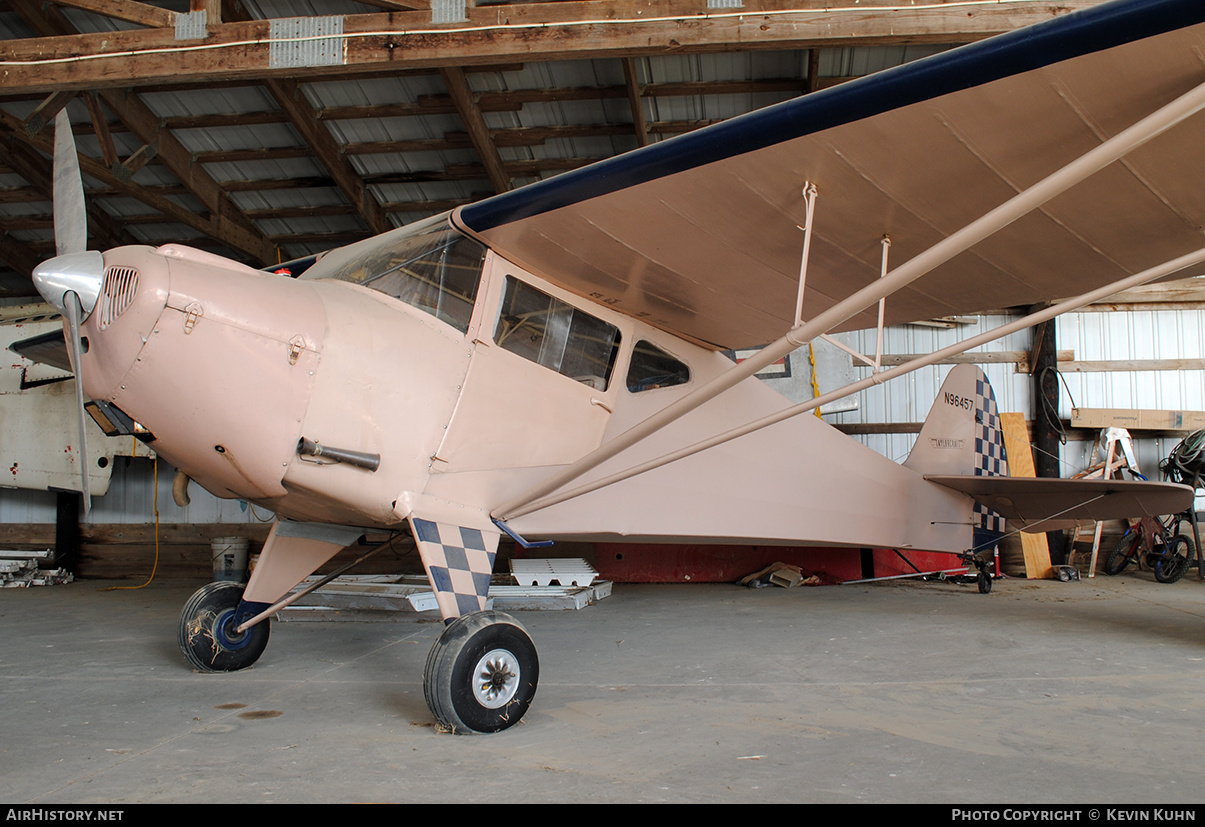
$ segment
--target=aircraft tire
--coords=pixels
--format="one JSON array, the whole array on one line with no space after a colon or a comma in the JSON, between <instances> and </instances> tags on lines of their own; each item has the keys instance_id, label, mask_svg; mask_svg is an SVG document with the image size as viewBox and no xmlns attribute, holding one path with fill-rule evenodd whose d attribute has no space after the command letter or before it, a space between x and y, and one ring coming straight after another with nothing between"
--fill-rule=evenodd
<instances>
[{"instance_id":1,"label":"aircraft tire","mask_svg":"<svg viewBox=\"0 0 1205 827\"><path fill-rule=\"evenodd\" d=\"M1194 557L1195 551L1193 541L1185 535L1177 535L1170 540L1164 554L1157 559L1153 568L1155 577L1158 582L1167 584L1174 583L1181 579L1188 569L1190 558Z\"/></svg>"},{"instance_id":2,"label":"aircraft tire","mask_svg":"<svg viewBox=\"0 0 1205 827\"><path fill-rule=\"evenodd\" d=\"M1125 532L1110 551L1105 560L1104 573L1111 576L1118 574L1126 568L1132 559L1136 559L1137 549L1141 542L1141 532L1133 527Z\"/></svg>"},{"instance_id":3,"label":"aircraft tire","mask_svg":"<svg viewBox=\"0 0 1205 827\"><path fill-rule=\"evenodd\" d=\"M268 618L240 634L233 633L234 617L245 588L244 584L233 582L213 582L198 590L186 603L181 613L178 628L178 644L187 661L200 672L229 672L249 667L258 660L268 643L270 622Z\"/></svg>"},{"instance_id":4,"label":"aircraft tire","mask_svg":"<svg viewBox=\"0 0 1205 827\"><path fill-rule=\"evenodd\" d=\"M991 592L993 583L991 575L981 572L977 576L978 590L982 594L987 594Z\"/></svg>"},{"instance_id":5,"label":"aircraft tire","mask_svg":"<svg viewBox=\"0 0 1205 827\"><path fill-rule=\"evenodd\" d=\"M428 707L439 723L458 734L477 734L498 732L517 723L527 711L534 697L538 681L539 665L536 649L527 632L513 617L497 611L480 611L461 616L446 627L429 654L424 674L424 694Z\"/></svg>"}]
</instances>

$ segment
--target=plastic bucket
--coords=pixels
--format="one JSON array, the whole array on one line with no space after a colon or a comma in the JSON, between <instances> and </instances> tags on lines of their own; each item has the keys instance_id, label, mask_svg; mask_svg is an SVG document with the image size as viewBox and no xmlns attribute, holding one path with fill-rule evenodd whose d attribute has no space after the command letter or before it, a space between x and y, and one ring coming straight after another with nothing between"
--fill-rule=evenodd
<instances>
[{"instance_id":1,"label":"plastic bucket","mask_svg":"<svg viewBox=\"0 0 1205 827\"><path fill-rule=\"evenodd\" d=\"M218 537L211 541L213 572L214 581L228 581L245 582L247 578L248 547L249 539L238 537Z\"/></svg>"}]
</instances>

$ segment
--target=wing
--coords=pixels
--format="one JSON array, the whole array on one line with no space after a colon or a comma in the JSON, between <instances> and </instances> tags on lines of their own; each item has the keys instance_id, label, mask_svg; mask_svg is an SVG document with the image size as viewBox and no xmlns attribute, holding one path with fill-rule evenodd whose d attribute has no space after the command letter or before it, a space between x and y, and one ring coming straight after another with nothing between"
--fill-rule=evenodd
<instances>
[{"instance_id":1,"label":"wing","mask_svg":"<svg viewBox=\"0 0 1205 827\"><path fill-rule=\"evenodd\" d=\"M73 373L67 350L67 344L62 330L57 330L13 342L7 349L33 362L44 363L68 372Z\"/></svg>"},{"instance_id":2,"label":"wing","mask_svg":"<svg viewBox=\"0 0 1205 827\"><path fill-rule=\"evenodd\" d=\"M1112 480L1085 480L1007 477L926 475L925 479L969 495L1006 518L1010 527L1030 532L1043 532L1075 526L1084 522L1178 513L1192 506L1194 494L1192 487L1179 484Z\"/></svg>"},{"instance_id":3,"label":"wing","mask_svg":"<svg viewBox=\"0 0 1205 827\"><path fill-rule=\"evenodd\" d=\"M808 319L878 277L882 236L891 237L891 265L898 265L1201 82L1205 35L1205 4L1197 0L1119 0L790 101L462 208L455 213L457 224L507 257L564 287L683 336L721 348L763 343L784 334L793 322L805 209L802 186L811 181L819 190L804 317ZM1201 247L1205 207L1205 117L1197 115L893 296L887 302L887 323L1023 305L1078 294ZM875 326L869 313L852 318L842 329Z\"/></svg>"}]
</instances>

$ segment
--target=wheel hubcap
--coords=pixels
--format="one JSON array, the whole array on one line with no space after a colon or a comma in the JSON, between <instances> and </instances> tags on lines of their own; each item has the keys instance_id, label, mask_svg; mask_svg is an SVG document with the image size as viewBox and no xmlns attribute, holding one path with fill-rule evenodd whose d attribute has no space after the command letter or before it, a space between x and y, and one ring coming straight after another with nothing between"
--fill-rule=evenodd
<instances>
[{"instance_id":1,"label":"wheel hubcap","mask_svg":"<svg viewBox=\"0 0 1205 827\"><path fill-rule=\"evenodd\" d=\"M505 649L495 649L485 654L477 663L472 674L474 696L482 706L492 709L500 708L510 702L514 697L518 689L520 677L520 668L514 655Z\"/></svg>"},{"instance_id":2,"label":"wheel hubcap","mask_svg":"<svg viewBox=\"0 0 1205 827\"><path fill-rule=\"evenodd\" d=\"M221 613L214 623L213 636L216 643L227 650L238 650L247 645L251 636L245 632L241 633L236 633L237 624L236 609L231 608Z\"/></svg>"}]
</instances>

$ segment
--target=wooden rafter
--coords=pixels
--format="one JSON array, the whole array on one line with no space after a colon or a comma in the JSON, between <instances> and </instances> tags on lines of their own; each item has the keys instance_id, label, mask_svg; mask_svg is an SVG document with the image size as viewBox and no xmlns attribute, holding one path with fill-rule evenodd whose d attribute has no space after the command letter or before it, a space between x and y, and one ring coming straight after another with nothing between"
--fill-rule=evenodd
<instances>
[{"instance_id":1,"label":"wooden rafter","mask_svg":"<svg viewBox=\"0 0 1205 827\"><path fill-rule=\"evenodd\" d=\"M93 132L100 146L103 160L110 168L114 168L120 163L104 111L96 92L89 92L84 98L92 123Z\"/></svg>"},{"instance_id":2,"label":"wooden rafter","mask_svg":"<svg viewBox=\"0 0 1205 827\"><path fill-rule=\"evenodd\" d=\"M105 104L142 143L142 148L123 163L115 166L93 161L85 165L85 156L81 156L81 169L88 167L104 169L104 174L95 176L107 182L116 182L145 203L158 209L165 203L173 206L163 211L179 216L185 212L189 217L184 223L209 235L264 264L275 259L275 246L241 212L222 189L201 166L193 163L192 155L163 125L137 95L121 89L107 88L99 93ZM164 198L155 199L155 204L145 198L146 192L132 183L132 175L152 158L158 158L209 211L210 217L207 221ZM51 36L72 31L71 24L54 8L45 11L31 0L11 0L11 5L35 30Z\"/></svg>"},{"instance_id":3,"label":"wooden rafter","mask_svg":"<svg viewBox=\"0 0 1205 827\"><path fill-rule=\"evenodd\" d=\"M152 188L139 185L116 173L102 162L81 153L79 157L81 172L85 175L96 179L112 189L117 194L135 199L189 227L229 244L237 249L244 249L234 242L245 243L258 249L262 247L261 242L245 238L235 232L223 237L217 230L211 217L203 216L182 206L171 199L170 195L186 192L182 187L171 191L167 188ZM49 155L53 155L53 139L46 132L24 139L20 121L7 113L0 111L0 136L9 133L9 138L16 138Z\"/></svg>"},{"instance_id":4,"label":"wooden rafter","mask_svg":"<svg viewBox=\"0 0 1205 827\"><path fill-rule=\"evenodd\" d=\"M858 5L829 8L828 0L797 0L791 8L775 0L748 0L740 10L705 12L695 0L614 0L605 4L588 0L468 8L465 23L432 24L430 11L342 15L343 67L360 71L394 72L411 68L480 65L511 61L534 61L753 49L797 49L838 42L846 45L968 42L1098 4L1099 0L1063 0L1057 3L998 0L972 5L902 7L894 0L866 0ZM174 29L166 27L0 41L0 80L9 93L47 93L60 90L125 86L135 77L146 83L187 81L206 84L243 78L304 77L331 72L330 66L283 65L269 60L272 40L270 20L213 22L203 40L176 41Z\"/></svg>"},{"instance_id":5,"label":"wooden rafter","mask_svg":"<svg viewBox=\"0 0 1205 827\"><path fill-rule=\"evenodd\" d=\"M302 137L312 154L316 156L344 194L356 208L358 213L367 226L375 233L385 232L394 226L372 193L365 187L362 179L342 152L340 147L326 125L318 122L313 108L306 99L298 83L290 80L274 79L265 81L266 86Z\"/></svg>"},{"instance_id":6,"label":"wooden rafter","mask_svg":"<svg viewBox=\"0 0 1205 827\"><path fill-rule=\"evenodd\" d=\"M174 26L177 13L132 0L52 0L57 5L80 9L107 17L150 27L169 27Z\"/></svg>"},{"instance_id":7,"label":"wooden rafter","mask_svg":"<svg viewBox=\"0 0 1205 827\"><path fill-rule=\"evenodd\" d=\"M276 261L276 244L328 245L389 229L399 215L442 211L490 194L433 199L419 187L386 204L377 185L455 182L448 195L464 195L466 188L506 191L514 180L550 174L600 160L595 157L542 158L539 151L524 153L530 160L504 160L505 147L537 147L551 140L613 137L620 148L707 126L710 120L649 121L644 98L730 94L786 97L814 91L845 79L819 76L819 47L922 43L955 45L1097 4L1104 0L1013 0L907 5L894 0L833 4L825 0L745 0L739 10L707 10L701 0L560 0L556 2L492 2L479 8L469 0L465 23L432 24L431 0L361 0L382 13L342 15L344 65L274 65L269 59L271 22L252 19L236 0L192 0L183 7L206 12L204 39L176 40L175 13L138 0L9 0L41 37L0 42L0 137L44 161L50 129L35 140L17 130L32 131L81 90L92 122L76 123L77 133L97 140L102 158L81 158L85 174L93 179L89 207L107 197L136 198L158 212L122 217L123 226L176 222L261 262ZM791 77L639 84L635 57L706 52L807 49L807 71ZM566 58L621 60L623 85L472 90L468 78L474 72L520 72L530 64ZM448 91L400 101L384 99L318 109L309 83L337 83L382 75L400 78L441 76ZM631 121L490 129L488 113L513 112L550 102L627 100ZM228 85L232 102L252 98L237 87L265 89L278 109L155 117L140 96L153 91L192 94ZM436 129L402 131L429 137L347 144L335 136L367 134L352 123L340 131L323 121L435 116L457 114L465 127L444 133L446 119L435 118ZM299 158L315 159L317 175L256 181L250 164L226 175L241 179L217 181L208 172L218 163ZM220 128L288 123L301 144L266 148L223 139ZM357 216L365 228L306 235L279 228L269 237L256 221L316 218ZM299 207L241 211L232 194L318 188ZM61 6L145 27L97 34L75 34ZM173 134L180 129L215 129L217 149L188 151ZM182 183L139 187L131 177L143 164L162 165ZM374 161L371 168L409 170L361 175L359 156L420 153L428 158L393 167L391 158ZM423 170L438 151L473 150L480 160ZM36 207L3 225L16 231L45 226L44 210ZM34 187L0 189L0 203L20 203L44 198ZM118 133L132 134L137 153L120 158ZM15 255L39 255L47 245L28 241ZM195 211L180 207L177 195L191 196L203 205ZM188 243L210 246L209 241L191 236Z\"/></svg>"},{"instance_id":8,"label":"wooden rafter","mask_svg":"<svg viewBox=\"0 0 1205 827\"><path fill-rule=\"evenodd\" d=\"M319 122L316 111L307 99L299 83L289 78L269 78L262 83L278 105L285 118L302 138L310 155L316 157L366 225L374 234L390 230L393 225L375 197L367 188L327 126ZM238 0L226 0L224 7L225 19L231 21L245 21L251 18Z\"/></svg>"},{"instance_id":9,"label":"wooden rafter","mask_svg":"<svg viewBox=\"0 0 1205 827\"><path fill-rule=\"evenodd\" d=\"M51 94L24 120L26 131L32 134L41 130L49 123L53 121L58 112L62 110L79 92L62 91Z\"/></svg>"},{"instance_id":10,"label":"wooden rafter","mask_svg":"<svg viewBox=\"0 0 1205 827\"><path fill-rule=\"evenodd\" d=\"M365 5L388 10L399 10L403 11L418 10L429 10L431 7L431 0L357 0Z\"/></svg>"},{"instance_id":11,"label":"wooden rafter","mask_svg":"<svg viewBox=\"0 0 1205 827\"><path fill-rule=\"evenodd\" d=\"M521 127L490 131L492 142L496 147L531 147L543 145L552 140L628 136L632 134L632 126L619 124L593 124L541 127ZM346 144L340 146L339 151L346 156L400 153L432 152L457 149L474 149L476 145L467 132L448 132L441 138L417 139ZM206 151L195 153L195 160L202 164L277 160L320 156L311 145L291 146ZM645 125L645 134L672 135L692 131L715 122L710 120L659 122Z\"/></svg>"},{"instance_id":12,"label":"wooden rafter","mask_svg":"<svg viewBox=\"0 0 1205 827\"><path fill-rule=\"evenodd\" d=\"M26 144L12 138L6 142L0 142L0 162L17 171L28 183L41 200L52 201L53 185L51 161ZM88 204L88 226L90 234L99 241L98 246L109 247L133 243L137 240L101 208L94 204ZM35 253L36 245L19 243L14 241L7 249L17 258L5 259L12 268L25 275L45 257ZM0 219L0 227L6 232L24 229L53 228L53 216L11 216Z\"/></svg>"},{"instance_id":13,"label":"wooden rafter","mask_svg":"<svg viewBox=\"0 0 1205 827\"><path fill-rule=\"evenodd\" d=\"M649 135L642 102L642 91L637 78L636 69L632 58L626 57L621 59L625 82L625 86L631 112L638 145L642 147L649 144Z\"/></svg>"},{"instance_id":14,"label":"wooden rafter","mask_svg":"<svg viewBox=\"0 0 1205 827\"><path fill-rule=\"evenodd\" d=\"M465 125L472 143L482 161L487 175L495 191L499 193L509 191L512 186L512 182L472 92L463 69L456 66L449 66L440 71L458 114Z\"/></svg>"},{"instance_id":15,"label":"wooden rafter","mask_svg":"<svg viewBox=\"0 0 1205 827\"><path fill-rule=\"evenodd\" d=\"M104 102L139 139L145 147L153 148L154 154L212 214L212 225L205 231L234 248L250 255L259 262L268 263L274 259L274 247L237 208L214 179L200 165L193 163L192 153L187 150L136 95L126 94L119 90L105 90L100 93ZM126 168L131 174L137 170L132 165Z\"/></svg>"},{"instance_id":16,"label":"wooden rafter","mask_svg":"<svg viewBox=\"0 0 1205 827\"><path fill-rule=\"evenodd\" d=\"M746 94L762 95L780 93L795 95L809 90L809 84L805 79L787 77L746 80L716 80L647 84L641 86L640 95L645 98ZM581 87L557 87L484 92L474 95L478 109L484 113L518 111L525 105L536 103L622 99L628 94L624 86L585 86ZM423 117L458 112L450 95L423 95L415 102L400 102L327 107L313 112L319 121L329 121L403 117ZM170 116L162 120L168 130L212 128L287 123L289 117L280 110ZM834 85L853 78L841 77L826 77L818 80L820 86ZM120 122L110 122L109 129L115 133L126 130ZM86 125L76 124L76 134L89 134L93 131ZM501 130L492 130L493 134L500 134ZM0 100L7 98L0 93Z\"/></svg>"},{"instance_id":17,"label":"wooden rafter","mask_svg":"<svg viewBox=\"0 0 1205 827\"><path fill-rule=\"evenodd\" d=\"M37 264L45 259L28 245L10 236L7 232L0 228L0 261L22 276L27 276ZM35 296L36 292L30 282L27 290L23 290L18 293L14 293L7 290L0 290L0 295L14 295Z\"/></svg>"}]
</instances>

